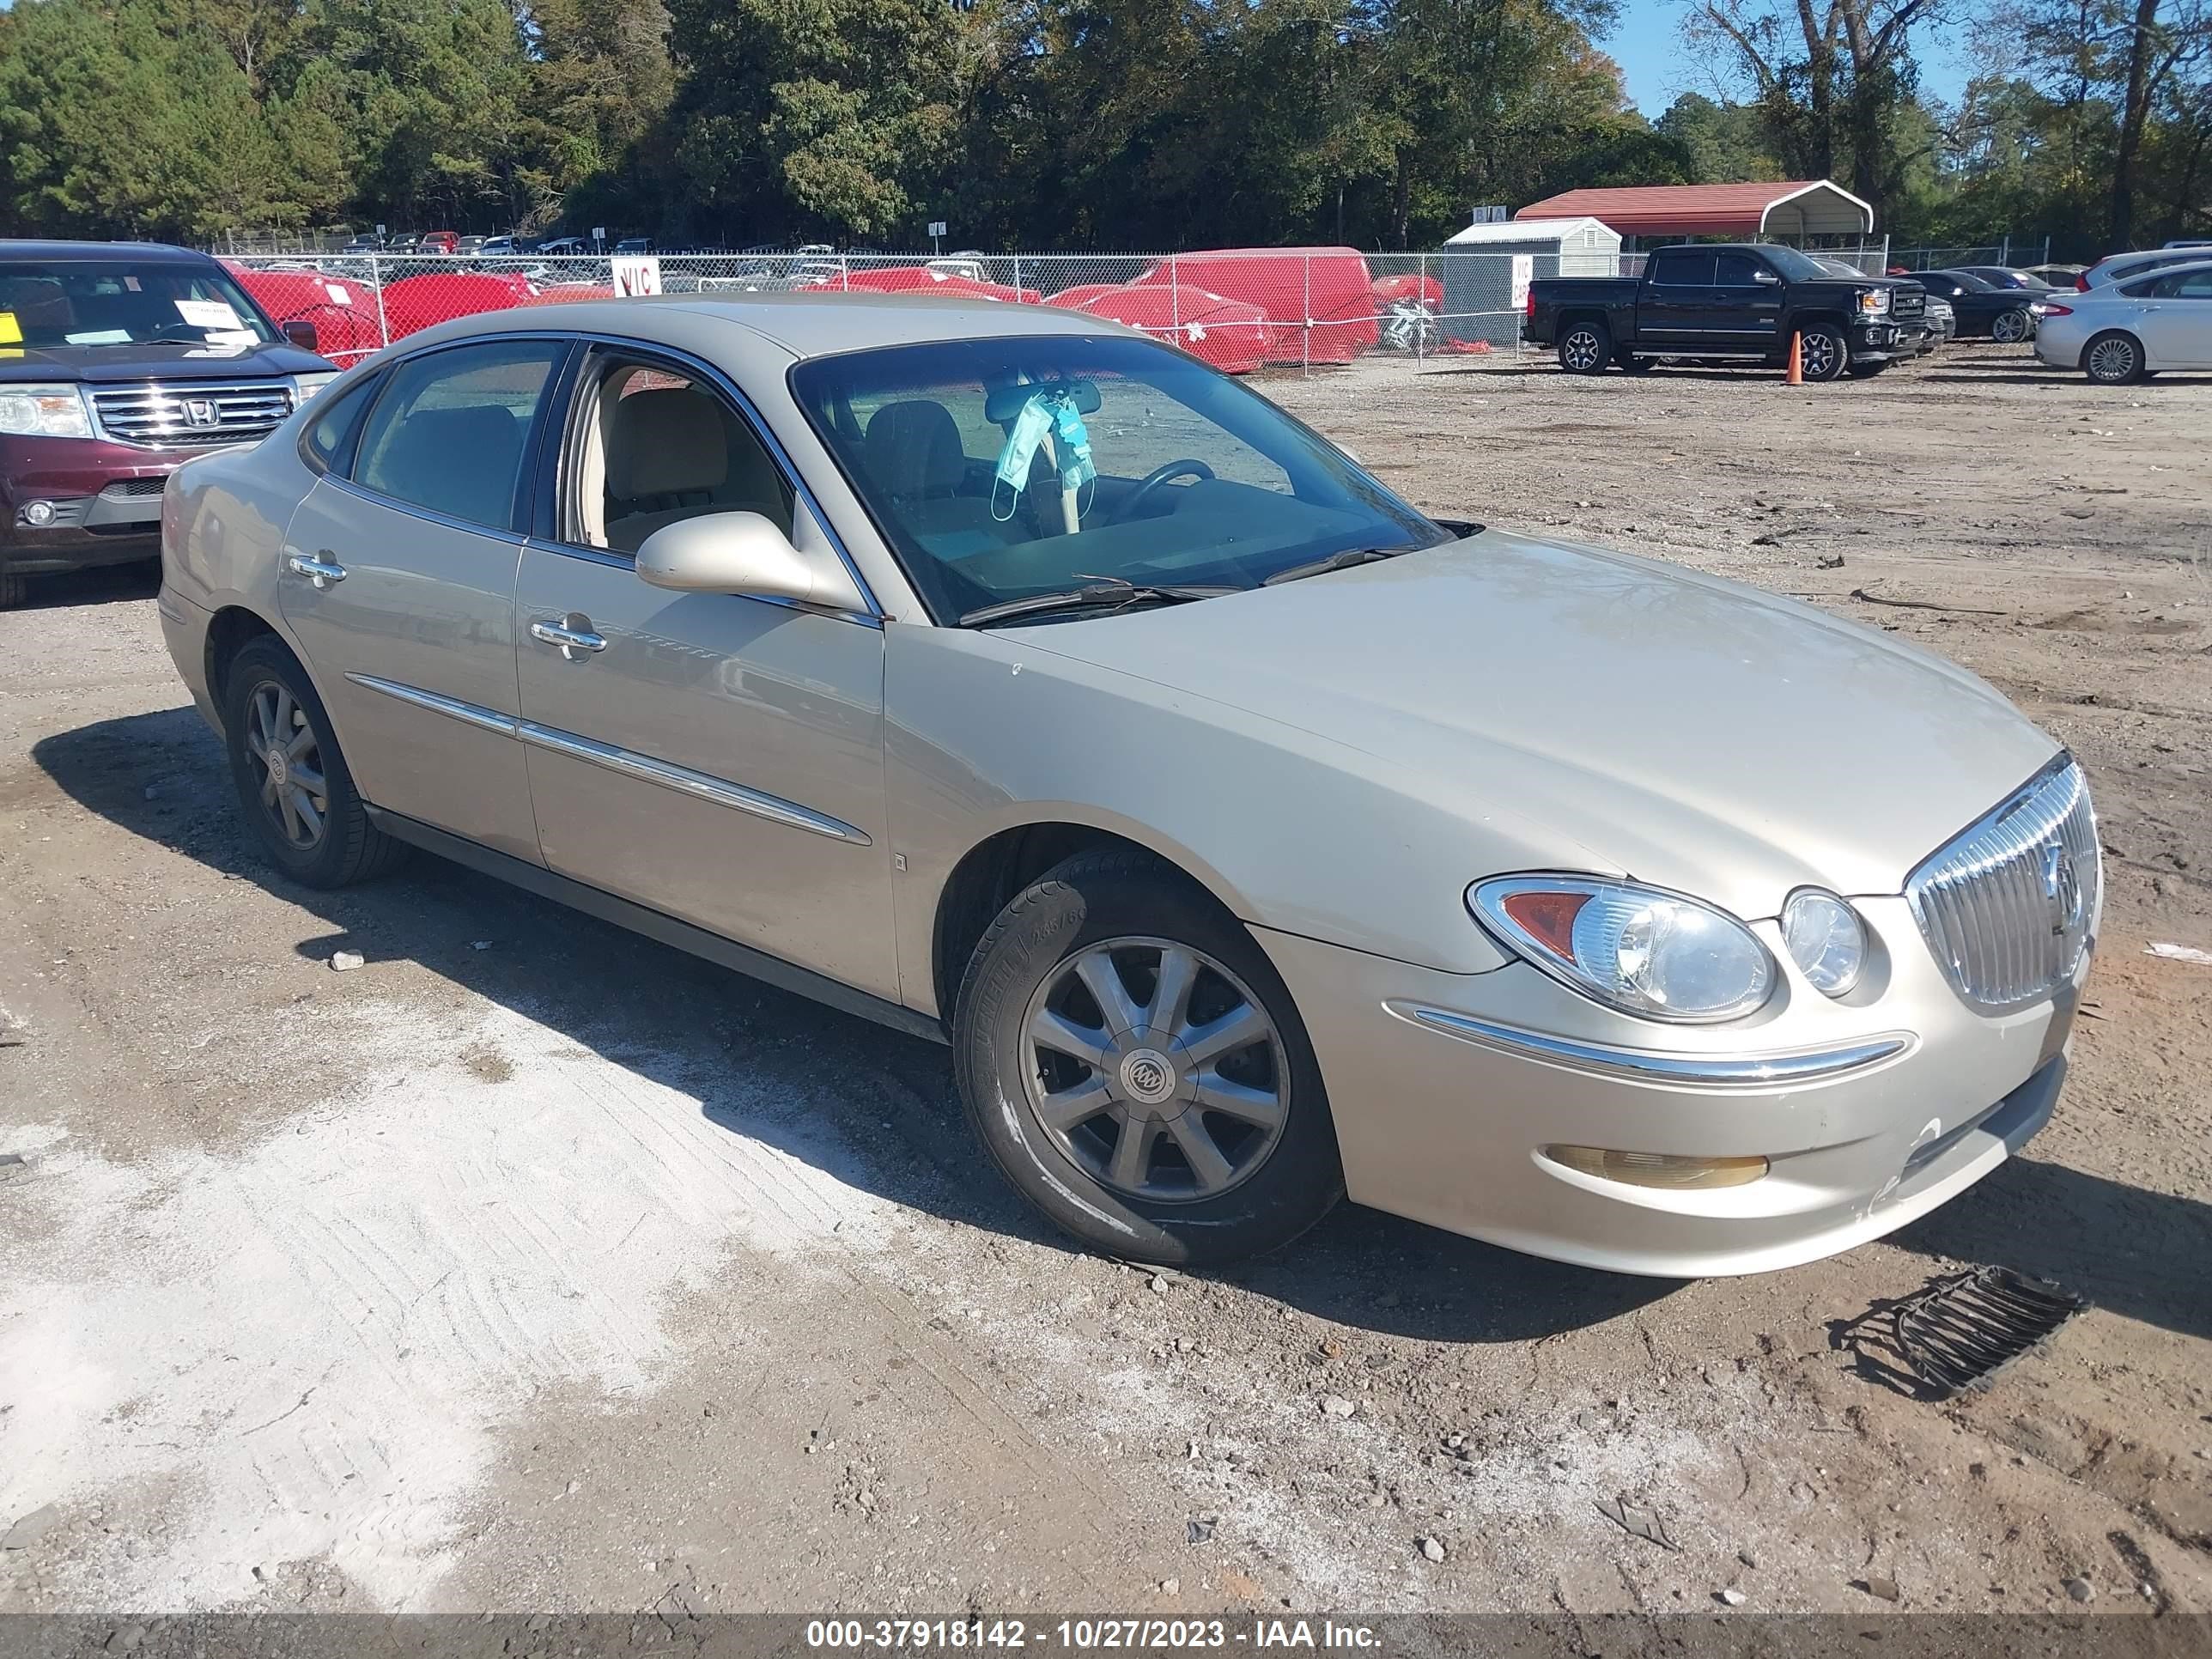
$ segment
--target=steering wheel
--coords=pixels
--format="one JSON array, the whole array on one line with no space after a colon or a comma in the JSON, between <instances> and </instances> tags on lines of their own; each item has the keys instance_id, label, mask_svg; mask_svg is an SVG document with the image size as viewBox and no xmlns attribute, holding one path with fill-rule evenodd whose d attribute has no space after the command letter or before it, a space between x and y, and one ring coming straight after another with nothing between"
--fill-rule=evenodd
<instances>
[{"instance_id":1,"label":"steering wheel","mask_svg":"<svg viewBox=\"0 0 2212 1659\"><path fill-rule=\"evenodd\" d=\"M1186 476L1211 482L1216 476L1212 469L1203 461L1194 459L1183 459L1167 463L1153 470L1140 481L1107 522L1117 524L1129 520L1154 491L1171 480Z\"/></svg>"}]
</instances>

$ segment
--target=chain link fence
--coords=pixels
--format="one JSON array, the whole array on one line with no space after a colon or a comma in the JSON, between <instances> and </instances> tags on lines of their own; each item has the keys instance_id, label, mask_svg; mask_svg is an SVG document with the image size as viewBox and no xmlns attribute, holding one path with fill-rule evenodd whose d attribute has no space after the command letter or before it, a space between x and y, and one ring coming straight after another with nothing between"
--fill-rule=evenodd
<instances>
[{"instance_id":1,"label":"chain link fence","mask_svg":"<svg viewBox=\"0 0 2212 1659\"><path fill-rule=\"evenodd\" d=\"M1893 264L1913 272L1977 266L2027 268L2049 264L2050 239L2046 236L2036 239L2004 237L1996 245L1913 247L1893 250Z\"/></svg>"},{"instance_id":2,"label":"chain link fence","mask_svg":"<svg viewBox=\"0 0 2212 1659\"><path fill-rule=\"evenodd\" d=\"M1372 358L1401 361L1411 372L1460 366L1492 355L1518 356L1529 283L1551 276L1638 276L1645 254L1449 250L1364 254L1347 248L1250 249L1171 253L859 253L805 246L795 250L629 256L605 253L422 254L343 251L221 255L278 325L304 319L314 325L321 354L344 366L431 325L468 314L621 296L641 287L668 294L732 295L773 292L932 293L984 303L1054 305L1137 328L1231 374L1283 366L1309 369ZM1885 243L1808 251L1873 276L1899 262Z\"/></svg>"},{"instance_id":3,"label":"chain link fence","mask_svg":"<svg viewBox=\"0 0 2212 1659\"><path fill-rule=\"evenodd\" d=\"M1051 304L1140 329L1228 372L1346 364L1369 356L1401 359L1413 371L1498 353L1516 354L1529 281L1560 273L1559 256L1443 252L1364 254L1340 248L1158 253L852 253L805 248L769 252L653 255L650 280L662 293L726 294L770 292L933 293L985 303ZM289 253L220 255L278 325L304 319L314 325L322 354L343 365L440 322L473 313L615 297L638 286L639 270L625 255L522 253L486 257L296 251ZM1568 257L1571 275L1634 275L1640 260Z\"/></svg>"}]
</instances>

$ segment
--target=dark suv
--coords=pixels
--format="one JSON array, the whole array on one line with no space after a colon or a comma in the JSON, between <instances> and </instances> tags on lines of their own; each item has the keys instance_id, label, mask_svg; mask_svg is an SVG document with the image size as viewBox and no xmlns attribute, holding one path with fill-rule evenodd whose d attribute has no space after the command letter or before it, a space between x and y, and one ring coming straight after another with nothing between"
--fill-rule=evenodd
<instances>
[{"instance_id":1,"label":"dark suv","mask_svg":"<svg viewBox=\"0 0 2212 1659\"><path fill-rule=\"evenodd\" d=\"M149 244L0 241L0 605L21 601L28 575L157 557L162 486L181 461L215 447L255 442L335 374L333 366L283 332L211 257L184 249ZM296 325L312 343L313 324Z\"/></svg>"}]
</instances>

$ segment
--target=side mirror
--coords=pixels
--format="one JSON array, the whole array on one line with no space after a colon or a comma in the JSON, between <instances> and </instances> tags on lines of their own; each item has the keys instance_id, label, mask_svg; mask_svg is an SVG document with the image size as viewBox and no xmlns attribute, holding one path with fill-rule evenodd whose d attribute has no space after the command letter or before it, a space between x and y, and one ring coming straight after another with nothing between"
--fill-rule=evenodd
<instances>
[{"instance_id":1,"label":"side mirror","mask_svg":"<svg viewBox=\"0 0 2212 1659\"><path fill-rule=\"evenodd\" d=\"M1781 280L1778 275L1770 270L1759 266L1754 271L1754 281L1765 284L1778 284Z\"/></svg>"},{"instance_id":2,"label":"side mirror","mask_svg":"<svg viewBox=\"0 0 2212 1659\"><path fill-rule=\"evenodd\" d=\"M774 523L760 514L740 510L708 514L666 525L647 535L635 553L638 576L651 585L678 592L733 594L842 607L850 603L843 583L828 580Z\"/></svg>"},{"instance_id":3,"label":"side mirror","mask_svg":"<svg viewBox=\"0 0 2212 1659\"><path fill-rule=\"evenodd\" d=\"M287 342L313 353L320 350L317 327L312 320L305 319L294 319L283 323L283 333Z\"/></svg>"}]
</instances>

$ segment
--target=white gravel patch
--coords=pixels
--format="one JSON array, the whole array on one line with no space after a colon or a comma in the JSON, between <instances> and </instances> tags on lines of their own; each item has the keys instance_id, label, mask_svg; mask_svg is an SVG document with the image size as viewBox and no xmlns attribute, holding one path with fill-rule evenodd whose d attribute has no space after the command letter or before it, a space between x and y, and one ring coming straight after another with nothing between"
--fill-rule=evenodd
<instances>
[{"instance_id":1,"label":"white gravel patch","mask_svg":"<svg viewBox=\"0 0 2212 1659\"><path fill-rule=\"evenodd\" d=\"M883 1246L898 1207L839 1180L841 1150L805 1140L806 1102L754 1097L742 1075L688 1079L675 1061L611 1060L512 1011L458 1025L380 1006L326 1034L354 1079L337 1100L303 1107L283 1127L228 1156L197 1151L127 1167L108 1163L48 1128L0 1125L0 1148L40 1148L33 1170L7 1194L35 1249L18 1252L0 1286L0 1522L49 1504L129 1511L134 1486L165 1492L169 1526L149 1542L78 1553L57 1565L62 1593L111 1611L216 1607L254 1594L256 1569L319 1558L337 1567L380 1609L418 1607L447 1565L463 1504L495 1456L495 1431L546 1389L583 1383L620 1396L653 1389L677 1347L662 1311L674 1294L715 1281L740 1296L748 1261L775 1256L781 1279L827 1244L842 1259Z\"/></svg>"}]
</instances>

